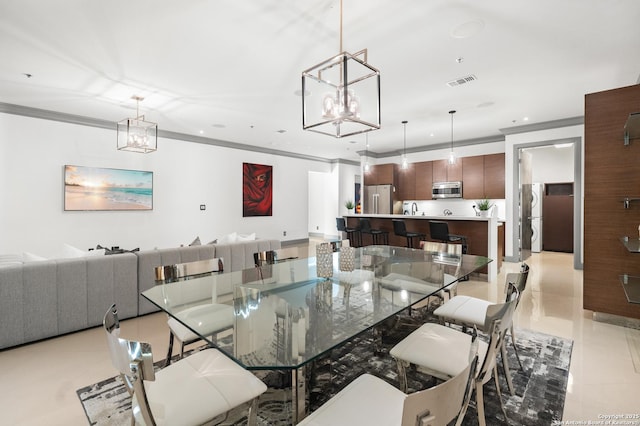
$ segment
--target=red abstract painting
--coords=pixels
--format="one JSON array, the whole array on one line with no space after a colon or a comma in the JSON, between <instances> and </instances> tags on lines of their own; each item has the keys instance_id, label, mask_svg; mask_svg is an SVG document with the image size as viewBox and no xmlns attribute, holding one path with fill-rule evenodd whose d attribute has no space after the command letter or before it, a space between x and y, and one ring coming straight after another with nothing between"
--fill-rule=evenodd
<instances>
[{"instance_id":1,"label":"red abstract painting","mask_svg":"<svg viewBox=\"0 0 640 426\"><path fill-rule=\"evenodd\" d=\"M247 163L243 163L243 217L260 216L272 216L272 166Z\"/></svg>"}]
</instances>

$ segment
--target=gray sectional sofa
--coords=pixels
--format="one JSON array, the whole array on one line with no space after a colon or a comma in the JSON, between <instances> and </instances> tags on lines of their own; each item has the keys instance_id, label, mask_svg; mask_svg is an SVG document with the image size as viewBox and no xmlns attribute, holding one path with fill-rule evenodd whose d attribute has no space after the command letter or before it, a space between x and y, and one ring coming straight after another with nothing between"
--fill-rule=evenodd
<instances>
[{"instance_id":1,"label":"gray sectional sofa","mask_svg":"<svg viewBox=\"0 0 640 426\"><path fill-rule=\"evenodd\" d=\"M234 271L254 267L253 252L278 249L282 246L279 240L254 240L233 243L184 247L143 251L105 256L94 256L23 263L0 268L0 350L11 347L100 325L105 311L113 303L117 303L119 318L124 319L146 314L158 310L139 294L155 284L154 268L158 266L220 257L224 259L225 271Z\"/></svg>"},{"instance_id":2,"label":"gray sectional sofa","mask_svg":"<svg viewBox=\"0 0 640 426\"><path fill-rule=\"evenodd\" d=\"M40 261L0 268L0 349L101 325L105 310L111 304L116 302L122 319L137 316L137 258L135 254L126 253L117 255Z\"/></svg>"}]
</instances>

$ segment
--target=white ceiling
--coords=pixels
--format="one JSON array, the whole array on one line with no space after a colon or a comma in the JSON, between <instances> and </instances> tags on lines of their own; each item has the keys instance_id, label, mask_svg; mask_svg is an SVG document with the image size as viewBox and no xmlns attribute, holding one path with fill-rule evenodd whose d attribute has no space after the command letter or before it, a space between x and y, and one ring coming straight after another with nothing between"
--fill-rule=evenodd
<instances>
[{"instance_id":1,"label":"white ceiling","mask_svg":"<svg viewBox=\"0 0 640 426\"><path fill-rule=\"evenodd\" d=\"M146 97L140 108L148 120L158 122L160 129L325 158L358 160L356 152L364 149L365 135L337 139L302 130L301 107L301 71L339 53L339 0L110 0L1 0L0 9L0 102L114 121L136 115L132 94ZM381 71L382 129L369 133L370 150L381 153L402 149L402 120L407 120L407 149L451 141L450 109L458 110L454 120L455 141L503 135L500 129L584 116L584 94L636 84L640 73L640 0L344 0L343 48L351 54L368 47L368 62ZM469 74L475 75L478 81L451 88L445 83Z\"/></svg>"}]
</instances>

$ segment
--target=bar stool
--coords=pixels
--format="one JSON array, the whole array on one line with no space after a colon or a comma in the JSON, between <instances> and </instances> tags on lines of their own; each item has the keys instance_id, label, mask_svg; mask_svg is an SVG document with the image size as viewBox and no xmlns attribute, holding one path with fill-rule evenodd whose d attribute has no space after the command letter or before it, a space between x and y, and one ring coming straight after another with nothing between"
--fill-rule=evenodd
<instances>
[{"instance_id":1,"label":"bar stool","mask_svg":"<svg viewBox=\"0 0 640 426\"><path fill-rule=\"evenodd\" d=\"M458 235L449 233L448 223L443 221L430 221L429 223L431 239L447 243L462 243L462 251L465 255L468 251L467 239L466 236Z\"/></svg>"},{"instance_id":2,"label":"bar stool","mask_svg":"<svg viewBox=\"0 0 640 426\"><path fill-rule=\"evenodd\" d=\"M426 234L417 232L407 232L406 227L404 220L400 219L392 219L394 230L395 235L399 236L406 237L407 241L407 247L414 248L413 238L426 239Z\"/></svg>"},{"instance_id":3,"label":"bar stool","mask_svg":"<svg viewBox=\"0 0 640 426\"><path fill-rule=\"evenodd\" d=\"M372 229L369 218L359 218L359 225L360 231L364 234L370 234L372 238L373 245L382 244L388 245L388 238L389 232L379 229Z\"/></svg>"},{"instance_id":4,"label":"bar stool","mask_svg":"<svg viewBox=\"0 0 640 426\"><path fill-rule=\"evenodd\" d=\"M346 226L346 220L341 217L336 218L337 230L342 232L346 232L351 246L354 247L358 247L362 246L362 236L360 228L352 228Z\"/></svg>"}]
</instances>

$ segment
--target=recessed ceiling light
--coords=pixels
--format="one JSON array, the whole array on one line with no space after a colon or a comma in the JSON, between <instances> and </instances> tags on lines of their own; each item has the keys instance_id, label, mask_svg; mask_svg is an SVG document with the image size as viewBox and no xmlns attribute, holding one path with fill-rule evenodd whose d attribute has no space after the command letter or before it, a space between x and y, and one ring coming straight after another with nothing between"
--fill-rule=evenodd
<instances>
[{"instance_id":1,"label":"recessed ceiling light","mask_svg":"<svg viewBox=\"0 0 640 426\"><path fill-rule=\"evenodd\" d=\"M201 135L204 134L204 130L200 130L199 132Z\"/></svg>"},{"instance_id":2,"label":"recessed ceiling light","mask_svg":"<svg viewBox=\"0 0 640 426\"><path fill-rule=\"evenodd\" d=\"M278 130L276 132L281 134L286 133L286 130L282 129Z\"/></svg>"},{"instance_id":3,"label":"recessed ceiling light","mask_svg":"<svg viewBox=\"0 0 640 426\"><path fill-rule=\"evenodd\" d=\"M212 124L212 127L217 128L226 128L226 125L222 124Z\"/></svg>"},{"instance_id":4,"label":"recessed ceiling light","mask_svg":"<svg viewBox=\"0 0 640 426\"><path fill-rule=\"evenodd\" d=\"M23 75L27 78L32 78L33 75L29 73L23 73Z\"/></svg>"},{"instance_id":5,"label":"recessed ceiling light","mask_svg":"<svg viewBox=\"0 0 640 426\"><path fill-rule=\"evenodd\" d=\"M527 121L530 119L527 117L523 117L523 121Z\"/></svg>"}]
</instances>

